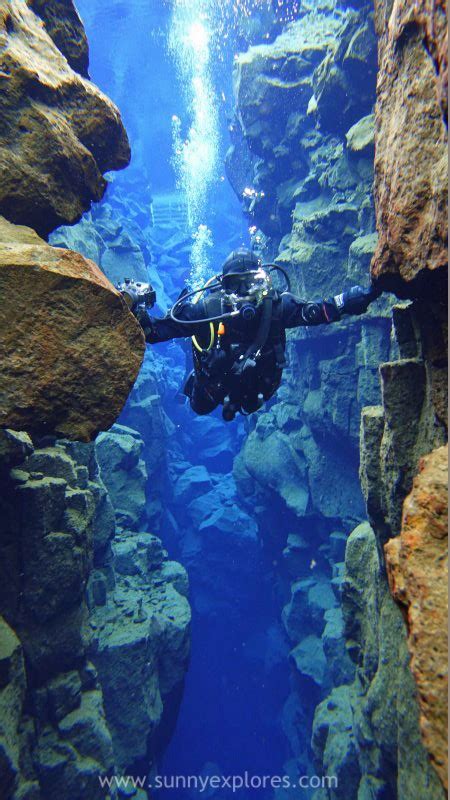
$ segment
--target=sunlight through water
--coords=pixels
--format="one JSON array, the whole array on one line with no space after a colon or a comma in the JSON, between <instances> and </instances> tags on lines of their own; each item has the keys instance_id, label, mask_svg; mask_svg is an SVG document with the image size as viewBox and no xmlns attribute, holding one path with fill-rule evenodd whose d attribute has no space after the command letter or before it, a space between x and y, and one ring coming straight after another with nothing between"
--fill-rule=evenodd
<instances>
[{"instance_id":1,"label":"sunlight through water","mask_svg":"<svg viewBox=\"0 0 450 800\"><path fill-rule=\"evenodd\" d=\"M185 96L188 119L183 121L175 114L172 119L173 149L172 165L175 171L178 189L186 196L189 227L195 241L191 256L191 286L200 286L211 275L209 254L213 246L212 233L205 224L206 210L210 205L211 193L219 180L222 168L221 157L220 109L226 99L214 84L213 72L216 63L231 55L239 40L251 35L249 25L254 17L260 20L263 13L284 23L294 19L298 11L298 2L287 3L283 0L171 0L172 14L169 38L169 51L177 67L178 77Z\"/></svg>"}]
</instances>

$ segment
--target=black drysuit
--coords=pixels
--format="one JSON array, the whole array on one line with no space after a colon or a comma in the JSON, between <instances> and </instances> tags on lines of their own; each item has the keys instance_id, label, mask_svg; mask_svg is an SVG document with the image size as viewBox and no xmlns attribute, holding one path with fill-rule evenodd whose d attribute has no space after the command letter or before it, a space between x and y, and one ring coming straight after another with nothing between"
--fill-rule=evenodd
<instances>
[{"instance_id":1,"label":"black drysuit","mask_svg":"<svg viewBox=\"0 0 450 800\"><path fill-rule=\"evenodd\" d=\"M359 298L354 297L349 309L345 309L345 295L341 295L341 306L339 310L335 299L308 303L287 292L276 294L273 299L270 327L265 341L257 353L248 353L257 338L261 323L261 308L257 309L256 317L249 321L240 316L225 320L219 329L219 322L214 322L214 344L208 351L202 353L193 345L194 370L186 383L185 392L190 400L192 409L198 414L207 414L226 401L244 413L252 413L260 406L262 400L268 400L279 387L285 363L286 329L328 323L339 320L342 313L363 313L373 298L371 291L353 287L359 291ZM212 339L210 322L187 325L176 321L169 316L162 318L149 317L144 311L139 317L147 342L153 344L177 338L195 336L202 347L207 348ZM222 306L218 292L196 303L186 302L178 307L177 317L186 321L208 319L228 310Z\"/></svg>"}]
</instances>

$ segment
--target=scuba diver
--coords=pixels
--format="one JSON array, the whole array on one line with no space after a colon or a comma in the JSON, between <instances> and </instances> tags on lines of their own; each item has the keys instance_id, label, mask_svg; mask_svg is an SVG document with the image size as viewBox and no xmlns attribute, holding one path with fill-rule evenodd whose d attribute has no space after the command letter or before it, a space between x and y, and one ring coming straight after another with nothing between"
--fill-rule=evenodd
<instances>
[{"instance_id":1,"label":"scuba diver","mask_svg":"<svg viewBox=\"0 0 450 800\"><path fill-rule=\"evenodd\" d=\"M147 343L154 344L177 338L192 337L193 369L187 379L184 390L193 411L200 415L209 414L221 404L224 421L232 421L238 412L246 416L258 410L278 389L286 362L286 329L332 323L340 320L346 314L360 315L366 311L370 303L381 294L375 287L366 290L358 285L328 300L305 301L292 294L288 274L277 264L264 265L252 251L242 248L231 253L224 263L221 272L200 289L191 291L185 288L174 305L164 318L149 316L146 310L156 303L156 294L149 284L140 284L129 280L117 287L142 326ZM279 292L271 279L274 272L282 273L287 289Z\"/></svg>"}]
</instances>

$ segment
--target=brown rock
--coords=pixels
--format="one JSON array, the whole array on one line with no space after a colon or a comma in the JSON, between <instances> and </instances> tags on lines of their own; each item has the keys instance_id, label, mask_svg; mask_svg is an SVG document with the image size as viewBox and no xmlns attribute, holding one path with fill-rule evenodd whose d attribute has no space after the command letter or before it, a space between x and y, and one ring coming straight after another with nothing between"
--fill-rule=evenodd
<instances>
[{"instance_id":1,"label":"brown rock","mask_svg":"<svg viewBox=\"0 0 450 800\"><path fill-rule=\"evenodd\" d=\"M27 0L27 3L44 22L47 32L73 69L85 77L89 77L88 73L89 59L89 47L83 24L75 7L72 0Z\"/></svg>"},{"instance_id":2,"label":"brown rock","mask_svg":"<svg viewBox=\"0 0 450 800\"><path fill-rule=\"evenodd\" d=\"M407 0L376 0L376 18L379 41L379 71L377 92L376 121L375 193L379 242L372 264L373 277L380 280L381 286L394 291L401 297L414 297L420 294L435 295L437 289L441 290L447 272L447 179L446 128L444 122L447 108L443 99L447 82L446 35L446 10L443 0L422 0L412 3Z\"/></svg>"},{"instance_id":3,"label":"brown rock","mask_svg":"<svg viewBox=\"0 0 450 800\"><path fill-rule=\"evenodd\" d=\"M12 222L31 226L42 235L46 235L60 224L76 222L93 201L101 199L107 184L101 173L113 169L120 169L128 164L130 156L128 140L117 109L92 83L73 71L65 56L83 62L82 45L75 40L71 45L75 55L68 48L70 24L65 17L57 21L58 8L71 6L68 2L38 4L45 18L47 26L64 51L64 55L56 46L38 15L21 0L0 0L0 116L2 123L0 130L0 213Z\"/></svg>"},{"instance_id":4,"label":"brown rock","mask_svg":"<svg viewBox=\"0 0 450 800\"><path fill-rule=\"evenodd\" d=\"M420 723L424 743L443 784L447 788L447 669L448 535L448 452L447 447L440 447L421 460L418 474L414 481L412 492L405 500L403 511L402 530L400 536L389 541L385 546L389 583L394 597L405 610L408 628L408 644L411 655L411 668L417 685L421 716Z\"/></svg>"},{"instance_id":5,"label":"brown rock","mask_svg":"<svg viewBox=\"0 0 450 800\"><path fill-rule=\"evenodd\" d=\"M26 431L31 434L50 434L88 442L98 431L108 429L120 413L139 371L145 346L142 330L117 292L93 262L72 251L49 247L30 229L14 226L0 219L0 295L4 300L0 306L0 426Z\"/></svg>"}]
</instances>

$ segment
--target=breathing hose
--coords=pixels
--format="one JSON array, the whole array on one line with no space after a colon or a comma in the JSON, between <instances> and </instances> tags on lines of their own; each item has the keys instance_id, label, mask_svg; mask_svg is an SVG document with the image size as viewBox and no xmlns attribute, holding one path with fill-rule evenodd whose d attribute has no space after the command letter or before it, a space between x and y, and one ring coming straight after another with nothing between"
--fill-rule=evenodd
<instances>
[{"instance_id":1,"label":"breathing hose","mask_svg":"<svg viewBox=\"0 0 450 800\"><path fill-rule=\"evenodd\" d=\"M210 340L208 346L205 348L202 347L195 335L191 337L192 339L192 343L199 353L203 353L208 352L213 348L215 341L215 330L214 325L212 321L209 322L210 334ZM214 275L205 285L204 290L206 291L210 286L216 279ZM193 302L194 305L199 302L200 296L199 294Z\"/></svg>"},{"instance_id":2,"label":"breathing hose","mask_svg":"<svg viewBox=\"0 0 450 800\"><path fill-rule=\"evenodd\" d=\"M212 323L236 317L240 315L240 310L236 310L223 313L218 316L200 319L190 320L181 319L176 316L177 309L190 298L198 295L197 299L193 301L193 305L199 302L200 296L208 290L219 288L223 288L223 277L227 278L234 277L242 278L246 275L256 274L259 270L247 270L249 271L237 273L229 273L225 276L214 275L203 287L194 290L184 295L176 301L170 311L170 317L176 324L191 325L198 325L204 323ZM268 272L277 271L281 273L286 281L287 287L287 291L290 291L291 285L289 277L287 273L283 268L276 264L266 264L260 268ZM212 347L213 341L209 345L208 350ZM194 342L195 347L199 344ZM198 347L197 349L203 349Z\"/></svg>"}]
</instances>

